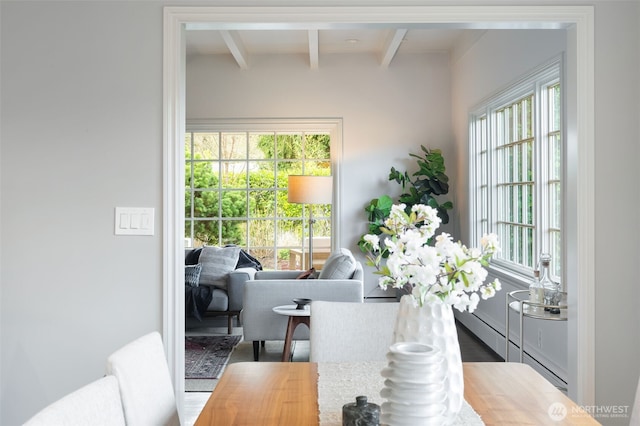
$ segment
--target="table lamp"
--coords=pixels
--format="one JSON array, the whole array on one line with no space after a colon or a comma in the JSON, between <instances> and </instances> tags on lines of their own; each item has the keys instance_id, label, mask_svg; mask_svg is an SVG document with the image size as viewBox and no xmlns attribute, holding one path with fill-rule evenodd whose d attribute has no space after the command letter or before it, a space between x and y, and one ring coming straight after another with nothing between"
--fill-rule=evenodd
<instances>
[{"instance_id":1,"label":"table lamp","mask_svg":"<svg viewBox=\"0 0 640 426\"><path fill-rule=\"evenodd\" d=\"M288 202L299 204L332 204L332 176L316 176L294 175L288 175ZM309 211L309 268L313 267L313 224L315 221L312 208L310 206Z\"/></svg>"}]
</instances>

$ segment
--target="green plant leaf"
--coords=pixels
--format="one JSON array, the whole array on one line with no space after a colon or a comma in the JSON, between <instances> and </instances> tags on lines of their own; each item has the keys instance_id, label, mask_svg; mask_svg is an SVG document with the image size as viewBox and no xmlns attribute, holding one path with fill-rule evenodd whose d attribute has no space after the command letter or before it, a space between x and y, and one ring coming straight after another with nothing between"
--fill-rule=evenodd
<instances>
[{"instance_id":1,"label":"green plant leaf","mask_svg":"<svg viewBox=\"0 0 640 426\"><path fill-rule=\"evenodd\" d=\"M387 195L384 195L379 198L378 197L377 205L377 209L380 210L388 211L390 212L393 205L393 201L391 197Z\"/></svg>"},{"instance_id":2,"label":"green plant leaf","mask_svg":"<svg viewBox=\"0 0 640 426\"><path fill-rule=\"evenodd\" d=\"M448 223L450 219L448 212L444 209L440 208L437 208L438 212L438 215L442 221L442 223Z\"/></svg>"},{"instance_id":3,"label":"green plant leaf","mask_svg":"<svg viewBox=\"0 0 640 426\"><path fill-rule=\"evenodd\" d=\"M448 178L445 169L445 162L440 149L430 149L421 144L421 154L409 153L409 157L416 159L418 170L410 175L407 171L403 172L392 166L388 176L388 181L394 181L402 186L403 193L398 198L398 202L406 205L405 212L410 213L413 205L422 203L438 210L438 214L444 224L448 223L450 218L446 210L450 210L454 207L451 201L447 201L440 205L438 200L434 196L446 195L449 191ZM380 229L388 217L395 200L386 195L371 200L364 209L368 218L368 233L379 235L384 232Z\"/></svg>"},{"instance_id":4,"label":"green plant leaf","mask_svg":"<svg viewBox=\"0 0 640 426\"><path fill-rule=\"evenodd\" d=\"M434 194L439 195L440 195L447 192L445 190L444 192L440 182L436 180L429 180L428 183L431 190Z\"/></svg>"}]
</instances>

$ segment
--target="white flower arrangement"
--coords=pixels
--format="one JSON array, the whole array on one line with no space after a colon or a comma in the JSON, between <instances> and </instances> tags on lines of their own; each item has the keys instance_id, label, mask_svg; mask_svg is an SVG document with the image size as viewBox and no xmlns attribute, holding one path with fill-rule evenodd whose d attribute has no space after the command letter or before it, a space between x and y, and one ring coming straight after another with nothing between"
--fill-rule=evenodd
<instances>
[{"instance_id":1,"label":"white flower arrangement","mask_svg":"<svg viewBox=\"0 0 640 426\"><path fill-rule=\"evenodd\" d=\"M426 303L447 303L461 311L474 312L480 300L493 297L501 288L499 280L484 284L488 274L486 268L490 259L499 249L497 235L493 234L484 235L481 240L481 248L468 248L460 243L453 242L450 234L442 233L435 237L435 245L429 245L429 241L434 235L441 222L437 214L437 210L422 204L412 205L411 214L405 213L405 204L397 204L392 207L390 214L381 230L385 237L381 240L379 235L368 234L363 237L365 242L364 247L367 251L367 264L376 268L376 274L380 275L379 284L381 288L403 288L411 295L417 305L422 306ZM386 257L386 264L382 264Z\"/></svg>"}]
</instances>

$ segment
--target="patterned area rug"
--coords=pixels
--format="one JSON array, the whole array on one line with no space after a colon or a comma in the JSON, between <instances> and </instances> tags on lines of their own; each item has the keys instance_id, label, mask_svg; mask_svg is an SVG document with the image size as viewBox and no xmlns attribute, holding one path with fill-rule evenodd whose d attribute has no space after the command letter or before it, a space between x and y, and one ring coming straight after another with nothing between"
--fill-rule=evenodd
<instances>
[{"instance_id":1,"label":"patterned area rug","mask_svg":"<svg viewBox=\"0 0 640 426\"><path fill-rule=\"evenodd\" d=\"M240 341L243 336L237 335L225 335L221 336L185 336L185 379L218 379L222 373L234 348Z\"/></svg>"}]
</instances>

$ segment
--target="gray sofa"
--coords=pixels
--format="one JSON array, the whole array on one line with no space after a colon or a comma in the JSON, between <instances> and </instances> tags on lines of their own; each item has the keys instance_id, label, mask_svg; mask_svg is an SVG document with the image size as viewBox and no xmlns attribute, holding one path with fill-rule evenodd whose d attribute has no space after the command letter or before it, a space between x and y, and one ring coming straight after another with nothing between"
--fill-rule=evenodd
<instances>
[{"instance_id":1,"label":"gray sofa","mask_svg":"<svg viewBox=\"0 0 640 426\"><path fill-rule=\"evenodd\" d=\"M353 268L348 277L334 278L337 274L322 273L331 265L331 260L335 253L330 256L317 279L295 279L305 271L258 271L253 280L248 280L244 286L244 293L243 310L241 315L243 327L244 341L253 341L254 360L259 361L260 343L273 340L278 341L284 340L288 321L288 317L274 313L273 308L277 306L294 304L293 298L307 298L313 300L351 302L363 302L363 269L361 263L356 261L348 250L344 249L353 260ZM293 336L293 340L309 340L309 329L304 326L298 326Z\"/></svg>"},{"instance_id":2,"label":"gray sofa","mask_svg":"<svg viewBox=\"0 0 640 426\"><path fill-rule=\"evenodd\" d=\"M251 261L238 259L235 264L235 269L225 273L221 283L212 283L199 276L197 286L192 286L187 283L189 278L185 277L185 299L186 325L188 329L199 326L205 317L228 316L227 326L229 334L232 334L233 320L236 316L240 322L240 313L243 308L243 300L245 283L254 277L260 265L250 265ZM196 265L200 262L200 249L185 249L185 267Z\"/></svg>"}]
</instances>

